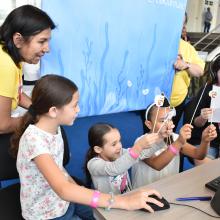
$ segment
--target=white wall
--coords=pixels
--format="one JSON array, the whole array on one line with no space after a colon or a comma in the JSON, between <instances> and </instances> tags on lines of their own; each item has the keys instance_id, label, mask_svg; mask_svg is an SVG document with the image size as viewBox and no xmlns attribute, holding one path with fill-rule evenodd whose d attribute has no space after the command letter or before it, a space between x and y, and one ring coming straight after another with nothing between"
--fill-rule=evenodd
<instances>
[{"instance_id":1,"label":"white wall","mask_svg":"<svg viewBox=\"0 0 220 220\"><path fill-rule=\"evenodd\" d=\"M220 0L219 0L218 9L217 22L217 24L220 24Z\"/></svg>"},{"instance_id":2,"label":"white wall","mask_svg":"<svg viewBox=\"0 0 220 220\"><path fill-rule=\"evenodd\" d=\"M35 6L40 8L41 4L41 0L0 0L0 25L4 22L5 18L13 9L22 5L27 4L35 5Z\"/></svg>"},{"instance_id":3,"label":"white wall","mask_svg":"<svg viewBox=\"0 0 220 220\"><path fill-rule=\"evenodd\" d=\"M204 29L203 22L204 24L203 20L204 12L207 9L205 8L210 7L213 17L211 28L211 30L217 26L220 22L220 0L208 0L213 2L213 5L206 5L205 2L206 0L188 0L186 10L188 15L188 19L187 30L190 32L203 32L203 27ZM217 32L220 32L220 30L217 30Z\"/></svg>"}]
</instances>

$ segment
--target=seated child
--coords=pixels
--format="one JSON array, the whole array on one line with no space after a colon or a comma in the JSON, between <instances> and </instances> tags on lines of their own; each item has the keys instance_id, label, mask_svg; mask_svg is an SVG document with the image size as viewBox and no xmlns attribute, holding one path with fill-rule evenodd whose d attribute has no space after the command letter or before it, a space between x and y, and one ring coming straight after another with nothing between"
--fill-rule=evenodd
<instances>
[{"instance_id":1,"label":"seated child","mask_svg":"<svg viewBox=\"0 0 220 220\"><path fill-rule=\"evenodd\" d=\"M92 180L94 187L102 192L106 192L107 193L112 192L115 194L120 194L129 191L131 187L129 176L127 171L131 166L137 162L139 158L144 159L142 158L150 157L158 148L162 144L159 144L163 139L162 135L167 137L166 132L172 132L172 129L169 130L168 127L162 131L161 135L154 133L144 136L138 140L132 148L128 149L123 149L121 142L121 137L118 129L109 124L98 123L92 126L89 131L88 136L90 148L88 151L85 166L87 177L88 179ZM152 147L150 149L143 151L144 149Z\"/></svg>"},{"instance_id":2,"label":"seated child","mask_svg":"<svg viewBox=\"0 0 220 220\"><path fill-rule=\"evenodd\" d=\"M76 215L83 219L95 219L91 208L105 207L109 210L113 208L132 210L143 208L153 212L152 208L145 203L149 201L163 207L162 203L148 196L154 194L161 198L161 195L155 190L143 189L121 196L122 195L105 194L95 190L88 189L77 184L67 172L63 166L63 162L64 146L60 128L60 125L72 125L79 111L79 92L77 87L73 82L66 78L54 75L47 75L38 80L32 92L32 104L29 108L28 112L23 117L21 125L15 134L12 140L12 149L17 158L17 167L21 183L20 196L23 219L54 219L58 220L71 219ZM136 148L131 154L136 155L140 149ZM153 137L156 139L155 133Z\"/></svg>"},{"instance_id":3,"label":"seated child","mask_svg":"<svg viewBox=\"0 0 220 220\"><path fill-rule=\"evenodd\" d=\"M136 188L145 185L149 184L164 177L172 175L178 173L179 171L180 158L179 153L198 159L202 159L205 157L211 140L213 140L217 135L215 126L211 125L204 130L202 134L202 139L199 147L197 148L185 141L191 137L191 132L192 126L189 124L185 124L180 130L180 135L173 133L170 138L164 139L164 142L160 142L162 147L152 156L136 163L132 168L132 184L133 188ZM165 99L164 106L158 108L155 104L149 106L146 111L146 119L145 124L150 131L149 133L152 133L153 127L155 132L158 132L163 125L166 124L167 118L171 110L167 99Z\"/></svg>"}]
</instances>

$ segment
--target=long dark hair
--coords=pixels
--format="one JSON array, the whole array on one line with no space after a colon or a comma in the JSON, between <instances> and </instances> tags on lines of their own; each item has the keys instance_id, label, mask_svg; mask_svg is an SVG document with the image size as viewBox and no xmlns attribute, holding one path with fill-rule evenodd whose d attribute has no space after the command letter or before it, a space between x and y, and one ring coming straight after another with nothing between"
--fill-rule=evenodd
<instances>
[{"instance_id":1,"label":"long dark hair","mask_svg":"<svg viewBox=\"0 0 220 220\"><path fill-rule=\"evenodd\" d=\"M3 50L9 54L13 60L16 65L18 65L21 61L21 57L18 50L13 41L13 35L18 32L22 35L26 42L27 41L28 41L30 37L35 35L43 31L44 30L49 28L54 29L55 25L51 18L47 15L47 13L36 7L29 5L24 5L22 6L17 8L12 11L6 18L4 22L0 28L0 42L3 46Z\"/></svg>"},{"instance_id":2,"label":"long dark hair","mask_svg":"<svg viewBox=\"0 0 220 220\"><path fill-rule=\"evenodd\" d=\"M94 146L96 146L103 147L106 142L105 143L104 135L111 131L113 129L115 129L115 127L110 124L106 123L98 123L96 124L95 124L91 127L90 128L88 132L88 136L89 148L87 152L85 161L84 168L86 176L86 179L87 185L91 185L91 176L87 167L87 164L89 160L97 156L97 154L94 150Z\"/></svg>"},{"instance_id":3,"label":"long dark hair","mask_svg":"<svg viewBox=\"0 0 220 220\"><path fill-rule=\"evenodd\" d=\"M22 121L20 126L15 132L11 140L11 151L14 156L16 156L18 151L19 141L22 135L26 129L30 124L34 124L38 122L38 116L42 115L48 112L51 107L54 106L60 108L67 104L71 102L73 94L78 91L77 86L70 80L64 77L56 75L46 75L37 81L34 88L32 92L32 104L29 110L25 114L22 118Z\"/></svg>"},{"instance_id":4,"label":"long dark hair","mask_svg":"<svg viewBox=\"0 0 220 220\"><path fill-rule=\"evenodd\" d=\"M214 84L218 83L218 75L217 73L220 69L220 53L216 55L210 63L209 66L210 73L212 78L212 84Z\"/></svg>"}]
</instances>

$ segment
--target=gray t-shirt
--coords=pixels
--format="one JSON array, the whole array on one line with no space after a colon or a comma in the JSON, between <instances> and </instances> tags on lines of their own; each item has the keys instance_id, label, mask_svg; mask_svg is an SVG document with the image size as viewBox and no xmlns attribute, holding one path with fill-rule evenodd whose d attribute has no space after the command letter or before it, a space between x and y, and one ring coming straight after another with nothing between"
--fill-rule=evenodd
<instances>
[{"instance_id":1,"label":"gray t-shirt","mask_svg":"<svg viewBox=\"0 0 220 220\"><path fill-rule=\"evenodd\" d=\"M205 16L205 20L204 18L205 22L209 22L210 23L211 22L213 17L211 12L207 11L206 10Z\"/></svg>"},{"instance_id":2,"label":"gray t-shirt","mask_svg":"<svg viewBox=\"0 0 220 220\"><path fill-rule=\"evenodd\" d=\"M120 194L125 192L131 190L131 185L129 175L127 171L131 167L135 164L140 160L150 157L160 148L161 148L161 144L162 143L152 144L151 148L146 149L142 151L139 157L140 158L135 159L130 156L128 149L122 149L121 155L117 160L113 161L106 161L99 157L92 158L89 162L88 161L87 167L90 173L93 183L94 187L100 191L106 193L112 192L115 194Z\"/></svg>"},{"instance_id":3,"label":"gray t-shirt","mask_svg":"<svg viewBox=\"0 0 220 220\"><path fill-rule=\"evenodd\" d=\"M164 177L169 176L175 174L179 172L179 162L180 158L177 154L167 166L162 169L163 170L158 171L152 168L148 165L142 161L140 160L132 166L131 177L132 175L132 186L133 188L137 188L151 183L156 181ZM166 146L165 142L159 142L158 146L154 152L151 156L154 154L156 156L160 154L165 150L167 149L167 144ZM178 135L174 133L173 138L175 141L178 137Z\"/></svg>"}]
</instances>

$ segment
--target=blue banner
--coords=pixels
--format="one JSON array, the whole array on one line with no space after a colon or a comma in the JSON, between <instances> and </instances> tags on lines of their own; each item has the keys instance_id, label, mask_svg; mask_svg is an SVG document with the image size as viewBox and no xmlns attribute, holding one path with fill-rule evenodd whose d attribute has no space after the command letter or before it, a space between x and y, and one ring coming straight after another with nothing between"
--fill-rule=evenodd
<instances>
[{"instance_id":1,"label":"blue banner","mask_svg":"<svg viewBox=\"0 0 220 220\"><path fill-rule=\"evenodd\" d=\"M42 9L46 11L56 23L57 27L53 32L51 42L51 52L42 58L41 67L41 75L52 73L62 75L71 79L78 85L80 93L80 116L85 116L127 111L134 110L145 109L148 104L153 101L154 96L163 91L168 98L170 95L174 71L173 64L176 59L183 21L184 14L187 0L113 0L109 1L99 0L42 0Z\"/></svg>"}]
</instances>

